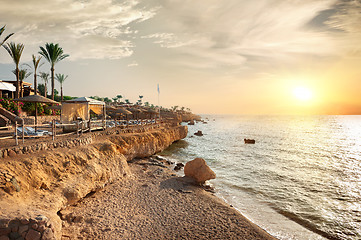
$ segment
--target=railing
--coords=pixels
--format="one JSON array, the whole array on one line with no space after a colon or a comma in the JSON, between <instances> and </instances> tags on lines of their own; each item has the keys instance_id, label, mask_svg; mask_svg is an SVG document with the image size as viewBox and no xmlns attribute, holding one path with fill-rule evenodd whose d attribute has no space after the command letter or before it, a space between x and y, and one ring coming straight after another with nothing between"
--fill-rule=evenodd
<instances>
[{"instance_id":1,"label":"railing","mask_svg":"<svg viewBox=\"0 0 361 240\"><path fill-rule=\"evenodd\" d=\"M151 125L154 127L158 127L164 122L157 119L141 119L137 120L97 120L75 121L72 123L65 124L63 123L57 123L55 119L50 124L27 125L24 124L24 120L20 125L18 122L15 122L15 127L13 132L11 131L8 136L0 137L0 140L4 139L8 139L15 138L15 146L19 145L19 139L21 139L23 144L24 144L25 139L34 138L41 138L52 137L52 140L55 141L56 136L63 136L75 134L79 136L85 132L90 132L100 130L104 130L108 128L113 128L130 129L138 127ZM57 133L58 128L68 129L68 132L64 133ZM6 129L11 130L12 127L0 127L0 129ZM43 130L48 129L50 130Z\"/></svg>"}]
</instances>

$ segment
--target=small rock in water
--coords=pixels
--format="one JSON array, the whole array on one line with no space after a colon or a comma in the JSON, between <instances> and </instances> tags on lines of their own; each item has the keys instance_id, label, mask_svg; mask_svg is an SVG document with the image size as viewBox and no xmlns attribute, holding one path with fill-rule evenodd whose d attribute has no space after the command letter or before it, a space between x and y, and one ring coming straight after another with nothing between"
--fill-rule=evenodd
<instances>
[{"instance_id":1,"label":"small rock in water","mask_svg":"<svg viewBox=\"0 0 361 240\"><path fill-rule=\"evenodd\" d=\"M198 130L198 132L194 133L194 135L199 136L203 136L203 135L202 131Z\"/></svg>"},{"instance_id":2,"label":"small rock in water","mask_svg":"<svg viewBox=\"0 0 361 240\"><path fill-rule=\"evenodd\" d=\"M181 170L184 166L184 164L182 163L177 163L174 169L176 171Z\"/></svg>"},{"instance_id":3,"label":"small rock in water","mask_svg":"<svg viewBox=\"0 0 361 240\"><path fill-rule=\"evenodd\" d=\"M244 139L245 144L255 144L255 140L253 139Z\"/></svg>"}]
</instances>

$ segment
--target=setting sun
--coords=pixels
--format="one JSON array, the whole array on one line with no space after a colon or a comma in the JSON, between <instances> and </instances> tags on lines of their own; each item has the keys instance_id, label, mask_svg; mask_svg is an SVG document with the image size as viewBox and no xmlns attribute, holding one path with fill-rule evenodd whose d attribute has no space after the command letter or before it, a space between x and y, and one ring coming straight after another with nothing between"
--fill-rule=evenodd
<instances>
[{"instance_id":1,"label":"setting sun","mask_svg":"<svg viewBox=\"0 0 361 240\"><path fill-rule=\"evenodd\" d=\"M312 91L310 89L303 87L297 87L293 89L293 94L295 98L301 101L310 101L308 100L312 99Z\"/></svg>"}]
</instances>

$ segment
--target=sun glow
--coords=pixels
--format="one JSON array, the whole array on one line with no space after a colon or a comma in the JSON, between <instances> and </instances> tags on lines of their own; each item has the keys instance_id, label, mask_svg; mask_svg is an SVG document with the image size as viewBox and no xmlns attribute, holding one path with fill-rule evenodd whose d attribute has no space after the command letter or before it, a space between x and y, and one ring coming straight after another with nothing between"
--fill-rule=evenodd
<instances>
[{"instance_id":1,"label":"sun glow","mask_svg":"<svg viewBox=\"0 0 361 240\"><path fill-rule=\"evenodd\" d=\"M302 101L308 101L312 99L313 95L311 90L307 88L303 87L297 87L293 89L293 94L296 99Z\"/></svg>"}]
</instances>

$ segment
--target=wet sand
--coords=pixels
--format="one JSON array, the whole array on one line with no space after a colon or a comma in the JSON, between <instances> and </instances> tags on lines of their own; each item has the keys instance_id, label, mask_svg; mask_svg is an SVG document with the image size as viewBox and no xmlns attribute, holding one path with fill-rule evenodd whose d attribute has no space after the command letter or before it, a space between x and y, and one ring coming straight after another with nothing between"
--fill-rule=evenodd
<instances>
[{"instance_id":1,"label":"wet sand","mask_svg":"<svg viewBox=\"0 0 361 240\"><path fill-rule=\"evenodd\" d=\"M129 164L133 176L111 183L102 190L91 195L75 205L61 211L63 223L62 239L276 239L249 221L238 212L211 193L200 187L193 184L190 179L178 177L172 171L167 168L157 166L133 164Z\"/></svg>"}]
</instances>

